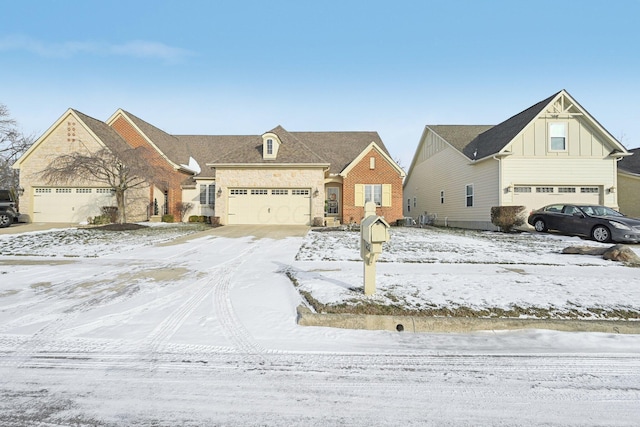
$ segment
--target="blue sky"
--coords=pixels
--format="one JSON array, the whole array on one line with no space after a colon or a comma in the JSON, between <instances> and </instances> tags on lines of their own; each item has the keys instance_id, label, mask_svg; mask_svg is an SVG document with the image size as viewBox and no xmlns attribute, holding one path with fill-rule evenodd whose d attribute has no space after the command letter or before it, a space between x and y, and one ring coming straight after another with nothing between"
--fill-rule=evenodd
<instances>
[{"instance_id":1,"label":"blue sky","mask_svg":"<svg viewBox=\"0 0 640 427\"><path fill-rule=\"evenodd\" d=\"M408 167L425 124L496 124L564 88L627 148L640 147L640 0L595 1L541 0L535 2L454 0L432 1L241 1L41 1L23 0L3 3L0 36L0 102L6 105L25 133L41 134L70 107L104 121L120 107L173 134L261 134L279 124L291 131L378 130L392 155Z\"/></svg>"}]
</instances>

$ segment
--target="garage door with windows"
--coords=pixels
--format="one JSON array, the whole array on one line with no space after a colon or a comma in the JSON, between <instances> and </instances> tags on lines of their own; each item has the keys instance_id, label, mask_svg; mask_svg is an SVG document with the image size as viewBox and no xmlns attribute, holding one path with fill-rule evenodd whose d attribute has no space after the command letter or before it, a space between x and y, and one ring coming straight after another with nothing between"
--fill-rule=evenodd
<instances>
[{"instance_id":1,"label":"garage door with windows","mask_svg":"<svg viewBox=\"0 0 640 427\"><path fill-rule=\"evenodd\" d=\"M514 188L514 204L527 207L527 212L554 203L585 204L601 204L601 192L599 186L538 186L516 185Z\"/></svg>"},{"instance_id":2,"label":"garage door with windows","mask_svg":"<svg viewBox=\"0 0 640 427\"><path fill-rule=\"evenodd\" d=\"M73 188L69 187L49 188L41 188L33 188L33 222L47 222L78 223L86 221L91 218L102 214L102 206L115 206L115 198L110 188Z\"/></svg>"},{"instance_id":3,"label":"garage door with windows","mask_svg":"<svg viewBox=\"0 0 640 427\"><path fill-rule=\"evenodd\" d=\"M229 189L228 200L228 224L253 224L276 225L311 225L311 189L281 188L236 188Z\"/></svg>"}]
</instances>

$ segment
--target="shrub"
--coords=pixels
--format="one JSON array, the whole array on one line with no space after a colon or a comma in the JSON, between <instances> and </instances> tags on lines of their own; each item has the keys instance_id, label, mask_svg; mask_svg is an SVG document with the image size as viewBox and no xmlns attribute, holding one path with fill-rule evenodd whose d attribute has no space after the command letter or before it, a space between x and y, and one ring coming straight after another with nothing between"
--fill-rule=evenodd
<instances>
[{"instance_id":1,"label":"shrub","mask_svg":"<svg viewBox=\"0 0 640 427\"><path fill-rule=\"evenodd\" d=\"M188 218L188 222L191 223L210 223L211 220L209 219L212 217L207 216L203 216L193 215Z\"/></svg>"},{"instance_id":2,"label":"shrub","mask_svg":"<svg viewBox=\"0 0 640 427\"><path fill-rule=\"evenodd\" d=\"M502 232L511 232L515 227L519 227L525 223L525 218L524 214L527 209L523 206L496 206L491 208L491 221L495 226L499 227Z\"/></svg>"},{"instance_id":3,"label":"shrub","mask_svg":"<svg viewBox=\"0 0 640 427\"><path fill-rule=\"evenodd\" d=\"M112 222L109 216L103 214L103 215L96 216L91 219L90 219L89 223L93 225L103 225L112 223Z\"/></svg>"},{"instance_id":4,"label":"shrub","mask_svg":"<svg viewBox=\"0 0 640 427\"><path fill-rule=\"evenodd\" d=\"M102 212L102 216L108 217L110 222L113 223L117 222L118 216L118 208L115 206L104 206L102 207L101 208Z\"/></svg>"},{"instance_id":5,"label":"shrub","mask_svg":"<svg viewBox=\"0 0 640 427\"><path fill-rule=\"evenodd\" d=\"M164 214L162 217L162 222L173 223L174 221L174 216L171 214Z\"/></svg>"}]
</instances>

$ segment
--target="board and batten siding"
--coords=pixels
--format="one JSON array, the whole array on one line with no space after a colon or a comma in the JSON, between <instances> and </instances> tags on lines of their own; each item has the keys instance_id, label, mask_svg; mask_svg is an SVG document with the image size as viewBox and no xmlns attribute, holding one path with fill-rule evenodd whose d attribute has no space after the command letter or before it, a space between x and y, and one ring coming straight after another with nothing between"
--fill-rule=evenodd
<instances>
[{"instance_id":1,"label":"board and batten siding","mask_svg":"<svg viewBox=\"0 0 640 427\"><path fill-rule=\"evenodd\" d=\"M640 218L640 196L637 191L640 187L640 175L637 175L620 171L617 176L617 192L620 212L631 217Z\"/></svg>"},{"instance_id":2,"label":"board and batten siding","mask_svg":"<svg viewBox=\"0 0 640 427\"><path fill-rule=\"evenodd\" d=\"M503 159L501 186L503 190L502 205L509 205L523 202L514 198L513 186L591 186L600 188L600 203L617 209L617 199L615 191L609 191L617 186L616 169L616 160L608 156L614 148L604 141L601 135L580 116L561 118L551 118L544 116L539 118L514 139L506 149L512 154ZM551 151L549 144L549 124L558 122L567 123L566 151ZM525 205L528 209L541 207ZM550 198L549 203L556 202Z\"/></svg>"},{"instance_id":3,"label":"board and batten siding","mask_svg":"<svg viewBox=\"0 0 640 427\"><path fill-rule=\"evenodd\" d=\"M442 141L440 137L428 131L409 178L404 187L404 216L418 218L421 214L436 215L435 224L442 225L469 228L494 229L490 221L490 208L498 203L499 197L496 185L499 173L498 161L491 159L474 164L450 145ZM474 206L466 207L466 186L470 183L474 188ZM445 203L440 203L440 193L443 189L445 193ZM412 206L414 196L416 200L416 207ZM411 209L406 205L409 198Z\"/></svg>"},{"instance_id":4,"label":"board and batten siding","mask_svg":"<svg viewBox=\"0 0 640 427\"><path fill-rule=\"evenodd\" d=\"M523 133L514 139L510 145L509 150L514 156L531 157L559 158L574 157L592 157L601 159L607 156L613 148L606 145L598 136L594 129L577 116L573 118L559 119L539 118L531 125L527 127ZM549 123L567 123L567 151L550 151L549 146Z\"/></svg>"}]
</instances>

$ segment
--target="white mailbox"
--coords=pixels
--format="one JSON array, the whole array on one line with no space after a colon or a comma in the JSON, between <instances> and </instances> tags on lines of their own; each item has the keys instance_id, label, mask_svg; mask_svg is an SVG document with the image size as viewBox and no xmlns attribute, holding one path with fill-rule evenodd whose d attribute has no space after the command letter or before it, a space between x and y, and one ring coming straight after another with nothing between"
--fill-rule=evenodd
<instances>
[{"instance_id":1,"label":"white mailbox","mask_svg":"<svg viewBox=\"0 0 640 427\"><path fill-rule=\"evenodd\" d=\"M378 255L382 253L382 244L390 240L389 229L389 225L383 218L373 215L363 219L361 223L361 237L362 241L361 248L362 248L361 253L363 260L370 262L375 262L374 258L378 258L371 255Z\"/></svg>"},{"instance_id":2,"label":"white mailbox","mask_svg":"<svg viewBox=\"0 0 640 427\"><path fill-rule=\"evenodd\" d=\"M376 207L374 203L370 202L365 204L365 216L362 220L360 225L361 237L360 241L361 245L361 256L364 262L364 291L367 296L375 293L375 264L379 256L382 252L383 243L388 242L390 238L389 230L390 226L383 218L376 215L375 212Z\"/></svg>"}]
</instances>

